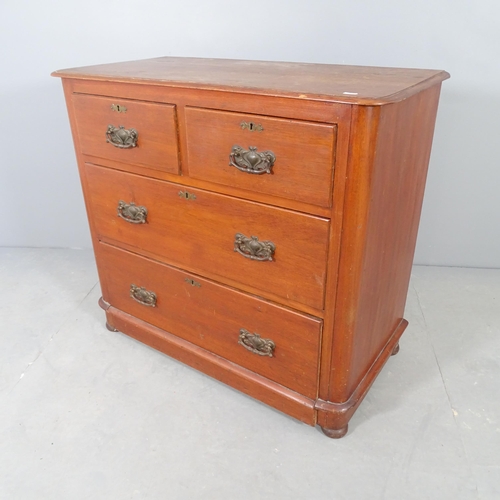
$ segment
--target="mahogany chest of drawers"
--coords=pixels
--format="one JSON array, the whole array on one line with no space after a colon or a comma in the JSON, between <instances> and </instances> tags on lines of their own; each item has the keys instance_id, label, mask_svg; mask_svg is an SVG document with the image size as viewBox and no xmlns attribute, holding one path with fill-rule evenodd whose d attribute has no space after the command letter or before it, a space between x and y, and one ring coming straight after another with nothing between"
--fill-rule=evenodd
<instances>
[{"instance_id":1,"label":"mahogany chest of drawers","mask_svg":"<svg viewBox=\"0 0 500 500\"><path fill-rule=\"evenodd\" d=\"M403 318L441 83L449 75L442 71L179 58L156 59L57 71L63 82L102 290L101 307L105 310L108 329L121 331L310 425L319 425L330 438L346 434L348 422L389 356L398 351L398 341L407 324Z\"/></svg>"}]
</instances>

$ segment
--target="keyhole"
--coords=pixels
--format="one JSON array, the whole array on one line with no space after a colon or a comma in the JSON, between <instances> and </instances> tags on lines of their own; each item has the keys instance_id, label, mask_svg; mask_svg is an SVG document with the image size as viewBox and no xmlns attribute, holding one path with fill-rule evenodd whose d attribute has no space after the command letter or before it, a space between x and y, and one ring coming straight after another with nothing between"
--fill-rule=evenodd
<instances>
[{"instance_id":1,"label":"keyhole","mask_svg":"<svg viewBox=\"0 0 500 500\"><path fill-rule=\"evenodd\" d=\"M254 124L255 123L251 122L249 124L249 130L252 131L253 131L255 127L254 128Z\"/></svg>"}]
</instances>

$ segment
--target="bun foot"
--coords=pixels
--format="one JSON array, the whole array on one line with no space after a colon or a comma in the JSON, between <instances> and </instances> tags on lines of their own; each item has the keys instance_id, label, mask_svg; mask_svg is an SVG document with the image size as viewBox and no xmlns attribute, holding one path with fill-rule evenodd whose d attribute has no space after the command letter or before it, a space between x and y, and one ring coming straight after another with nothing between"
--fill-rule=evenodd
<instances>
[{"instance_id":1,"label":"bun foot","mask_svg":"<svg viewBox=\"0 0 500 500\"><path fill-rule=\"evenodd\" d=\"M344 428L338 429L329 429L321 427L322 432L328 437L330 438L337 439L341 438L346 435L346 434L348 430L348 425L346 424Z\"/></svg>"},{"instance_id":2,"label":"bun foot","mask_svg":"<svg viewBox=\"0 0 500 500\"><path fill-rule=\"evenodd\" d=\"M400 350L399 341L394 347L392 351L391 356L392 356L396 355L399 351Z\"/></svg>"},{"instance_id":3,"label":"bun foot","mask_svg":"<svg viewBox=\"0 0 500 500\"><path fill-rule=\"evenodd\" d=\"M108 323L106 321L106 328L110 331L114 332L118 332L119 331Z\"/></svg>"}]
</instances>

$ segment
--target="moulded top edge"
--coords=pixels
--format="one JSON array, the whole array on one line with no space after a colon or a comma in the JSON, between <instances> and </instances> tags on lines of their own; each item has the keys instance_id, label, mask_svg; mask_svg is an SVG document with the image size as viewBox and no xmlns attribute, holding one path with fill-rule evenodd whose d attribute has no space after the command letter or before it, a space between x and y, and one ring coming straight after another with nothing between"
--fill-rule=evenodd
<instances>
[{"instance_id":1,"label":"moulded top edge","mask_svg":"<svg viewBox=\"0 0 500 500\"><path fill-rule=\"evenodd\" d=\"M67 69L55 72L51 75L64 78L145 84L206 90L214 90L328 101L352 104L373 105L381 105L402 100L431 86L441 82L450 76L447 72L438 70L392 68L303 63L166 57L152 59L115 63Z\"/></svg>"}]
</instances>

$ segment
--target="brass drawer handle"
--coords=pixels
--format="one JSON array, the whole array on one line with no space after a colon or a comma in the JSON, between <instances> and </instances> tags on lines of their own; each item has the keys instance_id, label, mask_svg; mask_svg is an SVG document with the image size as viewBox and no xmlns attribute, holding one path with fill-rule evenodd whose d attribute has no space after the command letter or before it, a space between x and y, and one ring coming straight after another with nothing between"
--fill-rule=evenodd
<instances>
[{"instance_id":1,"label":"brass drawer handle","mask_svg":"<svg viewBox=\"0 0 500 500\"><path fill-rule=\"evenodd\" d=\"M271 170L276 160L276 157L272 151L257 152L257 147L251 145L248 151L238 145L234 145L229 156L229 165L234 167L241 171L253 174L262 174L264 173L271 174Z\"/></svg>"},{"instance_id":2,"label":"brass drawer handle","mask_svg":"<svg viewBox=\"0 0 500 500\"><path fill-rule=\"evenodd\" d=\"M234 250L244 256L244 257L259 261L272 261L276 248L275 244L270 241L259 241L256 236L247 237L240 233L235 234Z\"/></svg>"},{"instance_id":3,"label":"brass drawer handle","mask_svg":"<svg viewBox=\"0 0 500 500\"><path fill-rule=\"evenodd\" d=\"M136 224L142 224L146 223L147 215L148 212L146 207L142 206L138 206L133 203L128 204L121 200L120 200L118 204L117 211L117 215L121 218L128 222Z\"/></svg>"},{"instance_id":4,"label":"brass drawer handle","mask_svg":"<svg viewBox=\"0 0 500 500\"><path fill-rule=\"evenodd\" d=\"M238 343L250 351L261 356L267 356L272 357L275 349L275 343L269 339L265 339L261 338L259 334L255 333L253 334L248 331L244 329L240 329L239 338Z\"/></svg>"},{"instance_id":5,"label":"brass drawer handle","mask_svg":"<svg viewBox=\"0 0 500 500\"><path fill-rule=\"evenodd\" d=\"M143 305L151 307L156 307L157 298L155 293L147 290L143 287L139 287L134 284L130 284L130 297L138 302Z\"/></svg>"},{"instance_id":6,"label":"brass drawer handle","mask_svg":"<svg viewBox=\"0 0 500 500\"><path fill-rule=\"evenodd\" d=\"M125 129L121 124L118 128L112 125L108 125L106 133L106 141L116 147L124 149L133 148L137 146L138 134L137 130L133 128L129 129Z\"/></svg>"}]
</instances>

